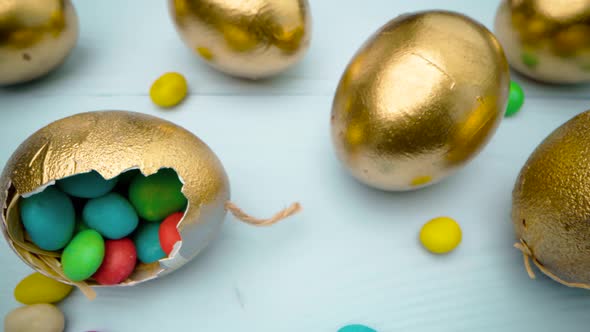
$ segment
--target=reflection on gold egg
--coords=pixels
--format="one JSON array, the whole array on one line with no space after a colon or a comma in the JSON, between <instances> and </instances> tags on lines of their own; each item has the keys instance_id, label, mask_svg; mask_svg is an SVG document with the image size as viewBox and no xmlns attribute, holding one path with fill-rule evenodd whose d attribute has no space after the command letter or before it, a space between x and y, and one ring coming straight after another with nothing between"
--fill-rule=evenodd
<instances>
[{"instance_id":1,"label":"reflection on gold egg","mask_svg":"<svg viewBox=\"0 0 590 332\"><path fill-rule=\"evenodd\" d=\"M78 37L78 19L73 6L69 0L9 0L0 2L0 86L26 82L43 76L62 63L75 45Z\"/></svg>"},{"instance_id":2,"label":"reflection on gold egg","mask_svg":"<svg viewBox=\"0 0 590 332\"><path fill-rule=\"evenodd\" d=\"M503 0L498 10L495 23L495 32L505 51L510 65L518 71L536 80L552 83L575 83L590 82L590 0Z\"/></svg>"},{"instance_id":3,"label":"reflection on gold egg","mask_svg":"<svg viewBox=\"0 0 590 332\"><path fill-rule=\"evenodd\" d=\"M251 79L265 78L281 72L298 62L309 47L311 31L311 17L307 0L169 0L170 11L178 31L187 45L208 64L228 74Z\"/></svg>"},{"instance_id":4,"label":"reflection on gold egg","mask_svg":"<svg viewBox=\"0 0 590 332\"><path fill-rule=\"evenodd\" d=\"M45 252L35 246L24 237L17 206L22 196L32 193L60 179L94 170L108 180L130 169L138 169L145 175L152 175L162 168L173 168L183 183L182 192L188 200L188 206L184 216L178 227L183 242L177 252L152 264L141 264L127 280L119 285L123 286L132 285L167 274L183 265L196 256L216 235L226 214L225 204L229 198L229 184L224 168L212 150L194 134L170 122L146 114L118 111L103 111L77 114L54 122L39 130L22 143L9 160L0 179L1 228L9 244L22 259L36 270L69 284L55 258L55 252ZM93 286L95 281L87 281Z\"/></svg>"},{"instance_id":5,"label":"reflection on gold egg","mask_svg":"<svg viewBox=\"0 0 590 332\"><path fill-rule=\"evenodd\" d=\"M408 190L434 184L464 165L476 155L490 139L503 117L509 90L509 74L508 65L501 47L493 35L482 25L460 14L441 11L429 11L401 16L385 25L365 43L352 60L343 74L334 99L332 114L332 136L337 155L354 177L371 186L386 190Z\"/></svg>"}]
</instances>

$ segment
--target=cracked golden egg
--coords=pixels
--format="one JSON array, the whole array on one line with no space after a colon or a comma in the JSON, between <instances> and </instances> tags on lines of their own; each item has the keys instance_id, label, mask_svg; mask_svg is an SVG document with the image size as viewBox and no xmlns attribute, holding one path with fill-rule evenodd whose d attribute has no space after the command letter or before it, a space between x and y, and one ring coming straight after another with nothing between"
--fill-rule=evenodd
<instances>
[{"instance_id":1,"label":"cracked golden egg","mask_svg":"<svg viewBox=\"0 0 590 332\"><path fill-rule=\"evenodd\" d=\"M63 63L68 55L74 47L78 38L78 18L70 0L0 0L0 86L22 83L41 77Z\"/></svg>"},{"instance_id":2,"label":"cracked golden egg","mask_svg":"<svg viewBox=\"0 0 590 332\"><path fill-rule=\"evenodd\" d=\"M227 74L250 79L265 78L280 73L300 61L309 47L311 34L311 17L308 0L169 0L170 12L178 32L187 46L198 56L209 65Z\"/></svg>"},{"instance_id":3,"label":"cracked golden egg","mask_svg":"<svg viewBox=\"0 0 590 332\"><path fill-rule=\"evenodd\" d=\"M512 219L517 237L516 247L521 250L525 258L525 263L530 276L534 277L531 261L542 272L557 281L568 286L590 289L590 167L590 110L576 116L552 132L533 152L521 170L514 187L513 194Z\"/></svg>"},{"instance_id":4,"label":"cracked golden egg","mask_svg":"<svg viewBox=\"0 0 590 332\"><path fill-rule=\"evenodd\" d=\"M61 253L42 250L26 238L18 210L19 203L22 199L62 179L78 174L96 171L106 179L111 179L127 171L135 169L148 176L163 168L173 169L183 183L182 192L189 202L178 228L182 240L175 245L170 256L149 264L140 263L129 278L118 285L129 286L165 275L182 266L197 255L218 233L226 213L225 204L229 198L229 184L224 168L212 150L192 133L174 124L159 118L139 113L120 111L104 111L77 114L54 122L34 133L19 146L7 163L0 179L0 195L2 230L9 244L21 259L40 272L63 282L77 284L67 279L57 259ZM96 285L96 281L88 280L88 285Z\"/></svg>"},{"instance_id":5,"label":"cracked golden egg","mask_svg":"<svg viewBox=\"0 0 590 332\"><path fill-rule=\"evenodd\" d=\"M529 77L542 82L571 84L576 83L590 82L590 0L503 0L497 12L495 23L495 32L505 51L510 65L519 72Z\"/></svg>"},{"instance_id":6,"label":"cracked golden egg","mask_svg":"<svg viewBox=\"0 0 590 332\"><path fill-rule=\"evenodd\" d=\"M436 183L463 166L479 152L493 135L504 114L509 88L509 68L501 47L493 35L484 26L461 14L443 11L428 11L404 15L392 20L380 29L363 45L350 62L341 79L333 103L331 118L332 139L338 157L353 176L365 184L384 190L399 191L415 189Z\"/></svg>"}]
</instances>

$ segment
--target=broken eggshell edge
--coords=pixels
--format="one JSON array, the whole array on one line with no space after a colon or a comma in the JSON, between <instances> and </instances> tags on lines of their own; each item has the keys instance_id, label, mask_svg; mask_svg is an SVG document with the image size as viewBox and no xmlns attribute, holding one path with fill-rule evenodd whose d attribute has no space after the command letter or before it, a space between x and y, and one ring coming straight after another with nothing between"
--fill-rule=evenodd
<instances>
[{"instance_id":1,"label":"broken eggshell edge","mask_svg":"<svg viewBox=\"0 0 590 332\"><path fill-rule=\"evenodd\" d=\"M8 243L18 256L36 271L65 283L74 283L51 269L28 250L23 249L10 235L8 221L10 209L19 207L12 202L47 187L60 179L94 170L106 179L110 179L132 169L138 169L146 176L156 173L161 167L174 169L183 184L182 191L188 201L187 208L178 226L182 241L176 244L170 256L150 264L139 264L129 278L116 286L130 286L165 275L179 268L198 255L218 233L226 213L224 205L230 198L229 182L222 164L210 148L195 135L183 128L172 123L150 115L125 111L98 111L77 114L54 122L34 133L19 146L7 163L0 179L1 228ZM89 279L88 284L92 286L102 286Z\"/></svg>"}]
</instances>

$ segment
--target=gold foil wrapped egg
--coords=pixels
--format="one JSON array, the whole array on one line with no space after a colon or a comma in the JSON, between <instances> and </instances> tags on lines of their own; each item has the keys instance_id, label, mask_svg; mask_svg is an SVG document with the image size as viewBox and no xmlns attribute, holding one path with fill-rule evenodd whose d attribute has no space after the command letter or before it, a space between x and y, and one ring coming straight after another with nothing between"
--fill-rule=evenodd
<instances>
[{"instance_id":1,"label":"gold foil wrapped egg","mask_svg":"<svg viewBox=\"0 0 590 332\"><path fill-rule=\"evenodd\" d=\"M296 63L302 58L309 46L311 33L311 22L310 7L306 0L169 0L170 11L177 29L187 46L211 66L225 73L243 78L256 79L268 77L283 71Z\"/></svg>"},{"instance_id":2,"label":"gold foil wrapped egg","mask_svg":"<svg viewBox=\"0 0 590 332\"><path fill-rule=\"evenodd\" d=\"M495 22L495 32L505 51L509 62L514 69L536 80L551 83L575 83L590 82L590 0L504 0L499 7Z\"/></svg>"},{"instance_id":3,"label":"gold foil wrapped egg","mask_svg":"<svg viewBox=\"0 0 590 332\"><path fill-rule=\"evenodd\" d=\"M175 248L170 256L152 264L139 264L132 275L119 286L132 285L164 275L180 267L197 255L212 239L219 230L226 213L225 205L230 195L227 176L221 163L205 143L188 131L174 124L155 117L138 113L118 111L104 111L79 114L56 121L39 130L21 144L7 163L0 180L0 196L2 228L9 244L20 257L33 268L62 282L75 284L65 277L54 252L45 252L26 239L18 210L20 198L36 192L62 178L95 170L108 180L130 169L138 169L146 176L156 173L161 168L173 168L183 183L182 192L188 200L188 207L178 227L182 240L179 250ZM87 281L91 286L96 284L92 281Z\"/></svg>"},{"instance_id":4,"label":"gold foil wrapped egg","mask_svg":"<svg viewBox=\"0 0 590 332\"><path fill-rule=\"evenodd\" d=\"M552 132L533 152L520 172L513 191L512 219L518 240L516 247L523 252L527 270L534 279L534 274L530 264L530 260L544 273L555 280L568 286L590 289L590 167L590 110L573 118Z\"/></svg>"},{"instance_id":5,"label":"gold foil wrapped egg","mask_svg":"<svg viewBox=\"0 0 590 332\"><path fill-rule=\"evenodd\" d=\"M442 11L428 11L400 16L379 29L362 47L350 62L341 79L334 99L331 120L332 138L338 157L355 178L371 186L385 190L403 191L426 186L441 180L465 164L476 155L493 135L504 114L509 88L509 68L501 47L493 35L482 25L460 14Z\"/></svg>"},{"instance_id":6,"label":"gold foil wrapped egg","mask_svg":"<svg viewBox=\"0 0 590 332\"><path fill-rule=\"evenodd\" d=\"M78 37L78 18L70 0L1 0L0 5L0 86L26 82L43 76L61 64L76 44Z\"/></svg>"}]
</instances>

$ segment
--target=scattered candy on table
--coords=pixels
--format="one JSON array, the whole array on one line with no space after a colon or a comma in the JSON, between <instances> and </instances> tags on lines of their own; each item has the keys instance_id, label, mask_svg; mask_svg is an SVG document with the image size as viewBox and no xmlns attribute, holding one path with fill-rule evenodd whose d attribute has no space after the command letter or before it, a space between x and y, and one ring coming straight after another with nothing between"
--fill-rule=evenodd
<instances>
[{"instance_id":1,"label":"scattered candy on table","mask_svg":"<svg viewBox=\"0 0 590 332\"><path fill-rule=\"evenodd\" d=\"M167 108L175 106L181 102L187 96L188 87L186 79L181 74L174 72L166 73L158 78L152 85L150 89L150 96L154 104L163 108Z\"/></svg>"},{"instance_id":2,"label":"scattered candy on table","mask_svg":"<svg viewBox=\"0 0 590 332\"><path fill-rule=\"evenodd\" d=\"M14 296L17 301L24 304L56 303L62 300L69 295L73 288L72 286L57 281L38 272L35 272L20 281L17 285L14 291Z\"/></svg>"},{"instance_id":3,"label":"scattered candy on table","mask_svg":"<svg viewBox=\"0 0 590 332\"><path fill-rule=\"evenodd\" d=\"M81 198L96 198L104 195L112 190L116 186L118 179L114 178L106 181L97 171L90 171L92 172L77 174L77 175L62 179L56 182L59 188L68 195Z\"/></svg>"},{"instance_id":4,"label":"scattered candy on table","mask_svg":"<svg viewBox=\"0 0 590 332\"><path fill-rule=\"evenodd\" d=\"M20 207L20 213L23 225L25 229L31 238L32 242L42 249L51 251L61 249L67 245L73 234L75 226L75 212L72 202L68 196L52 185L41 192L22 199Z\"/></svg>"},{"instance_id":5,"label":"scattered candy on table","mask_svg":"<svg viewBox=\"0 0 590 332\"><path fill-rule=\"evenodd\" d=\"M160 224L159 233L159 238L162 249L168 256L173 249L174 245L179 241L181 241L181 237L179 232L177 226L181 220L184 214L180 212L178 212L169 216Z\"/></svg>"},{"instance_id":6,"label":"scattered candy on table","mask_svg":"<svg viewBox=\"0 0 590 332\"><path fill-rule=\"evenodd\" d=\"M136 228L139 222L138 215L133 207L126 198L117 193L109 193L105 195L88 201L83 210L83 221L89 227L96 230L104 237L108 239L120 239L132 233Z\"/></svg>"},{"instance_id":7,"label":"scattered candy on table","mask_svg":"<svg viewBox=\"0 0 590 332\"><path fill-rule=\"evenodd\" d=\"M103 260L105 253L105 248L104 241L100 234L94 230L90 229L81 232L76 235L65 248L62 254L61 259L64 273L71 281L82 281L92 276L99 268Z\"/></svg>"},{"instance_id":8,"label":"scattered candy on table","mask_svg":"<svg viewBox=\"0 0 590 332\"><path fill-rule=\"evenodd\" d=\"M99 284L106 285L114 285L123 281L129 277L135 268L137 259L137 255L134 243L127 238L116 240L109 240L105 241L105 255L101 265L93 277Z\"/></svg>"},{"instance_id":9,"label":"scattered candy on table","mask_svg":"<svg viewBox=\"0 0 590 332\"><path fill-rule=\"evenodd\" d=\"M376 332L378 331L363 325L356 324L352 325L348 325L343 327L338 330L338 332Z\"/></svg>"},{"instance_id":10,"label":"scattered candy on table","mask_svg":"<svg viewBox=\"0 0 590 332\"><path fill-rule=\"evenodd\" d=\"M186 197L181 193L182 184L174 170L166 168L160 170L156 173L146 177L141 174L136 176L131 183L129 189L129 198L138 213L140 217L148 221L161 221L169 215L182 210L186 207L187 201Z\"/></svg>"},{"instance_id":11,"label":"scattered candy on table","mask_svg":"<svg viewBox=\"0 0 590 332\"><path fill-rule=\"evenodd\" d=\"M525 97L524 92L518 83L511 81L510 85L510 89L508 103L506 112L505 116L509 117L519 112L524 103Z\"/></svg>"},{"instance_id":12,"label":"scattered candy on table","mask_svg":"<svg viewBox=\"0 0 590 332\"><path fill-rule=\"evenodd\" d=\"M65 318L63 314L56 306L49 304L35 304L31 305L25 306L13 310L6 315L4 322L4 332L63 332L65 327Z\"/></svg>"},{"instance_id":13,"label":"scattered candy on table","mask_svg":"<svg viewBox=\"0 0 590 332\"><path fill-rule=\"evenodd\" d=\"M419 235L420 240L424 247L431 252L437 254L445 254L455 249L460 244L462 237L462 232L458 223L450 217L438 217L427 222L422 228Z\"/></svg>"},{"instance_id":14,"label":"scattered candy on table","mask_svg":"<svg viewBox=\"0 0 590 332\"><path fill-rule=\"evenodd\" d=\"M138 229L133 239L136 247L138 259L144 263L151 263L165 257L166 255L160 244L159 235L159 229L160 225L156 223L143 223Z\"/></svg>"}]
</instances>

